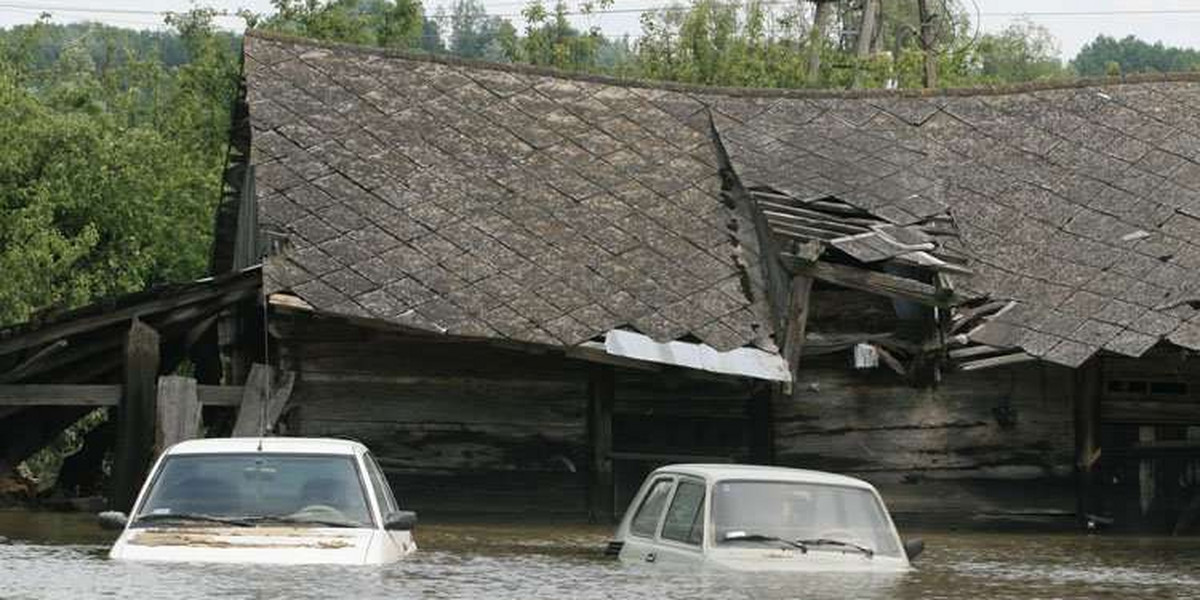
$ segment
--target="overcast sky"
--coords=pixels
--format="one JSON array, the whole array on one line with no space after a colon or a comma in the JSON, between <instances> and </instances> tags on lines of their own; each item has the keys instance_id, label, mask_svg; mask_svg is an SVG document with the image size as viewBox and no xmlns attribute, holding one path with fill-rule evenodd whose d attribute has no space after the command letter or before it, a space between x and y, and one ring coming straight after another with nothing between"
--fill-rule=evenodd
<instances>
[{"instance_id":1,"label":"overcast sky","mask_svg":"<svg viewBox=\"0 0 1200 600\"><path fill-rule=\"evenodd\" d=\"M1169 45L1200 47L1200 0L962 0L973 13L977 2L983 31L1001 30L1020 14L1028 14L1030 19L1047 27L1058 38L1063 58L1071 59L1083 44L1102 33L1119 37L1132 34L1149 41L1161 41ZM0 0L0 26L31 22L43 11L52 13L58 21L96 20L115 25L144 28L161 26L161 17L156 12L185 10L197 3L190 0ZM593 15L589 24L599 25L608 34L638 33L638 15L629 13ZM242 7L261 12L270 12L270 0L199 0L198 4L232 11ZM482 0L491 13L506 15L517 13L524 2L520 0ZM634 9L671 4L670 0L614 0L613 10ZM427 11L432 14L440 1L449 4L453 0L425 0ZM237 27L238 20L228 19L221 22L228 27Z\"/></svg>"}]
</instances>

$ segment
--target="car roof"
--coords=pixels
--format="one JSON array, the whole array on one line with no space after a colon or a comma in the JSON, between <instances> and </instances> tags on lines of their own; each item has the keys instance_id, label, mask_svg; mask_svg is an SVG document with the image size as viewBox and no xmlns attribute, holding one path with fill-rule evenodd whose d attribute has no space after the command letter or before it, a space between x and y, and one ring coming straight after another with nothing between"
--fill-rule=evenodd
<instances>
[{"instance_id":1,"label":"car roof","mask_svg":"<svg viewBox=\"0 0 1200 600\"><path fill-rule=\"evenodd\" d=\"M360 443L352 440L323 438L266 437L248 437L244 438L214 438L190 440L179 443L168 449L167 455L190 454L250 453L256 452L271 453L305 454L356 455L366 453L368 449Z\"/></svg>"},{"instance_id":2,"label":"car roof","mask_svg":"<svg viewBox=\"0 0 1200 600\"><path fill-rule=\"evenodd\" d=\"M667 473L686 475L702 478L710 482L722 480L741 480L782 481L842 486L873 490L872 485L860 479L838 474L812 470L770 466L733 464L675 464L661 467L655 470L654 474Z\"/></svg>"}]
</instances>

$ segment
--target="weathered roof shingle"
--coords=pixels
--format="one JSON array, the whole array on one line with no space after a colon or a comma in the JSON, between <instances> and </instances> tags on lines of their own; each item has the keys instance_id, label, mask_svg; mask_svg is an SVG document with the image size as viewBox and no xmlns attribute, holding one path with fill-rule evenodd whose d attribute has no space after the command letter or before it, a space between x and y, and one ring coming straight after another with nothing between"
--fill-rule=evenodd
<instances>
[{"instance_id":1,"label":"weathered roof shingle","mask_svg":"<svg viewBox=\"0 0 1200 600\"><path fill-rule=\"evenodd\" d=\"M742 284L754 250L735 247L728 228L734 214L721 203L721 185L704 105L684 94L557 78L530 72L299 41L252 33L245 40L245 72L260 225L287 238L290 247L266 263L265 274L269 290L288 289L319 310L377 319L454 334L562 345L576 345L620 326L633 328L663 342L689 336L722 350L753 344L775 351L765 299Z\"/></svg>"},{"instance_id":2,"label":"weathered roof shingle","mask_svg":"<svg viewBox=\"0 0 1200 600\"><path fill-rule=\"evenodd\" d=\"M899 225L950 212L960 233L949 249L967 258L972 275L953 275L957 294L1015 301L1019 304L971 334L979 341L1019 348L1051 362L1076 366L1101 349L1136 357L1162 339L1200 350L1200 313L1188 303L1200 296L1200 82L1186 75L1132 83L1095 82L941 94L739 91L633 84L335 46L250 34L246 42L246 72L261 223L288 236L293 248L268 264L265 273L275 287L290 289L318 308L451 332L568 345L594 338L615 327L628 326L661 340L692 336L723 350L751 343L774 349L762 286L752 284L758 250L734 243L727 226L738 218L720 202L721 182L710 134L718 135L742 184L775 189L798 198L832 196Z\"/></svg>"},{"instance_id":3,"label":"weathered roof shingle","mask_svg":"<svg viewBox=\"0 0 1200 600\"><path fill-rule=\"evenodd\" d=\"M979 342L1014 347L1053 362L1076 367L1100 349L1137 357L1162 338L1188 348L1200 349L1200 314L1185 301L1200 297L1200 123L1200 82L1184 77L1129 84L1083 82L1069 87L915 97L868 95L861 97L752 99L717 126L740 177L747 185L768 185L801 197L828 194L902 224L948 209L960 229L960 242L974 275L954 277L959 294L1016 300L1020 305L973 333Z\"/></svg>"}]
</instances>

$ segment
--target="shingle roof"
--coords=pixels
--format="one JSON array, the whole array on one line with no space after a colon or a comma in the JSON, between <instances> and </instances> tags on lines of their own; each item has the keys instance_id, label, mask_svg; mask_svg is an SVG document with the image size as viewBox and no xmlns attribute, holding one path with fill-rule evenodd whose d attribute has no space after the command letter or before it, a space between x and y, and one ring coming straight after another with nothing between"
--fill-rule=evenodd
<instances>
[{"instance_id":1,"label":"shingle roof","mask_svg":"<svg viewBox=\"0 0 1200 600\"><path fill-rule=\"evenodd\" d=\"M716 126L745 185L766 185L801 197L831 195L899 223L910 223L948 208L960 230L959 250L968 257L974 276L955 276L956 292L1018 301L1016 305L971 334L973 340L1002 347L1015 347L1052 362L1076 367L1100 349L1137 357L1162 339L1200 350L1200 315L1187 301L1200 298L1200 103L1200 82L1185 77L1129 84L1091 82L1062 88L915 97L870 95L864 97L728 99Z\"/></svg>"},{"instance_id":2,"label":"shingle roof","mask_svg":"<svg viewBox=\"0 0 1200 600\"><path fill-rule=\"evenodd\" d=\"M811 92L707 89L668 84L655 86L300 41L253 33L247 36L245 56L260 222L287 237L292 247L265 266L269 286L291 290L319 309L462 334L571 345L625 325L662 340L691 336L721 349L752 343L773 349L769 312L756 279L757 249L736 242L726 225L749 226L721 203L709 116L742 185L774 189L798 198L831 196L901 225L950 212L961 236L947 250L967 257L972 276L953 275L957 294L1018 301L971 335L978 342L1023 350L1051 362L1076 366L1101 349L1137 357L1161 340L1200 350L1200 314L1188 301L1200 298L1200 98L1198 77L1170 76L1131 83L1090 81L1002 90L949 91L943 94Z\"/></svg>"},{"instance_id":3,"label":"shingle roof","mask_svg":"<svg viewBox=\"0 0 1200 600\"><path fill-rule=\"evenodd\" d=\"M721 186L705 105L688 94L553 77L528 71L295 40L251 32L245 39L245 72L259 221L264 229L286 238L285 250L265 263L267 291L288 289L321 311L378 319L454 334L573 346L618 327L630 327L663 342L690 336L721 350L752 344L774 351L769 310L761 290L745 283L756 266L755 249L736 244L729 227L738 217L721 202Z\"/></svg>"}]
</instances>

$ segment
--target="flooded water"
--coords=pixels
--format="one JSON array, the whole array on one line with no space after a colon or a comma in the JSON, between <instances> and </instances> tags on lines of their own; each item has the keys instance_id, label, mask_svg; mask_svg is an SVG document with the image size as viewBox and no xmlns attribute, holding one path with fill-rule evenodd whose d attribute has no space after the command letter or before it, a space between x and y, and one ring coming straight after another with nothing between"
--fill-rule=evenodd
<instances>
[{"instance_id":1,"label":"flooded water","mask_svg":"<svg viewBox=\"0 0 1200 600\"><path fill-rule=\"evenodd\" d=\"M911 573L887 576L731 576L727 574L656 571L653 566L624 566L601 555L611 528L573 525L424 524L417 532L422 551L402 563L385 567L288 567L130 564L107 561L106 552L113 535L98 529L90 516L0 510L0 598L170 598L174 600L197 598L393 598L586 599L645 598L649 599L920 598L1200 598L1200 539L1142 538L1110 536L952 533L924 533L927 549Z\"/></svg>"}]
</instances>

